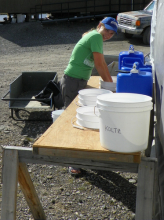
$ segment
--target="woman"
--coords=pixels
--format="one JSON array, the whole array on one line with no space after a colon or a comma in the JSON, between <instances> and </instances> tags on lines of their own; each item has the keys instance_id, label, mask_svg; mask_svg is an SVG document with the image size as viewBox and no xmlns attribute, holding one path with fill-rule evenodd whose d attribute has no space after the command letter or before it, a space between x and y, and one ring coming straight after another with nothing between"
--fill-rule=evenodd
<instances>
[{"instance_id":1,"label":"woman","mask_svg":"<svg viewBox=\"0 0 164 220\"><path fill-rule=\"evenodd\" d=\"M112 79L105 61L103 53L103 42L112 38L117 31L117 27L118 23L114 18L110 17L105 17L99 24L96 29L84 33L82 37L75 46L72 53L69 63L65 71L60 83L61 87L62 96L65 108L70 104L77 95L78 91L85 88L90 77L92 72L92 70L95 66L99 74L104 81L108 82L112 82ZM69 170L72 174L80 174L80 169L70 167Z\"/></svg>"}]
</instances>

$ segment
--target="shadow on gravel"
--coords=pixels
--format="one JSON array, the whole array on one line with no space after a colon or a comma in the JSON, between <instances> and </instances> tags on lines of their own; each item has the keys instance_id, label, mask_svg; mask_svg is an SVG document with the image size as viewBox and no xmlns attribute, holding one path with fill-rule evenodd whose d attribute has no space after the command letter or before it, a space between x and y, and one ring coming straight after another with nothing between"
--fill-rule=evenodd
<instances>
[{"instance_id":1,"label":"shadow on gravel","mask_svg":"<svg viewBox=\"0 0 164 220\"><path fill-rule=\"evenodd\" d=\"M23 118L28 120L24 122L25 124L25 125L21 132L21 135L28 135L28 137L35 138L36 138L41 135L50 127L52 123L51 112L47 111L48 112L34 111L36 112L31 112L25 115L26 114L21 115L20 118Z\"/></svg>"},{"instance_id":2,"label":"shadow on gravel","mask_svg":"<svg viewBox=\"0 0 164 220\"><path fill-rule=\"evenodd\" d=\"M135 213L136 197L136 192L137 188L134 184L130 183L127 179L124 178L120 175L114 172L108 171L99 171L95 170L93 171L87 170L84 175L83 178L85 178L88 182L104 191L104 192L108 194L112 197L121 202L130 210Z\"/></svg>"},{"instance_id":3,"label":"shadow on gravel","mask_svg":"<svg viewBox=\"0 0 164 220\"><path fill-rule=\"evenodd\" d=\"M92 28L96 28L98 24L99 21L89 21L91 22L85 21L75 21L73 22L63 22L55 23L52 25L42 25L41 22L30 22L11 24L2 25L0 29L0 36L8 41L20 46L21 47L31 47L48 45L69 44L76 44L77 42L81 37L83 33L91 29ZM138 37L134 36L133 38L129 39L125 38L123 33L119 33L113 37L110 41L111 42L120 41L124 41L124 40L134 45L144 45L140 36Z\"/></svg>"}]
</instances>

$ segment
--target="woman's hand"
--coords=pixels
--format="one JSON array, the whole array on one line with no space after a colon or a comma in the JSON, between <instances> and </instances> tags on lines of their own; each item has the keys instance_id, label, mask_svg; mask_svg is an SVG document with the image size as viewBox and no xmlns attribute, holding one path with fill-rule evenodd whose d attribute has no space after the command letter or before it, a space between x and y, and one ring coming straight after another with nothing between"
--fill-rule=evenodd
<instances>
[{"instance_id":1,"label":"woman's hand","mask_svg":"<svg viewBox=\"0 0 164 220\"><path fill-rule=\"evenodd\" d=\"M107 65L105 61L104 56L103 54L97 52L93 52L94 62L96 68L99 74L104 81L109 82L113 82L112 78L108 69Z\"/></svg>"}]
</instances>

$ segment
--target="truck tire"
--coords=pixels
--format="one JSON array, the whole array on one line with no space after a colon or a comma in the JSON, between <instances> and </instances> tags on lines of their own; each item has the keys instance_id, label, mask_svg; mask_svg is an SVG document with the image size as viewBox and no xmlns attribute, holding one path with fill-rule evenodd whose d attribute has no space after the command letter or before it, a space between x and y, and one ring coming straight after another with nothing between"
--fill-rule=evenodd
<instances>
[{"instance_id":1,"label":"truck tire","mask_svg":"<svg viewBox=\"0 0 164 220\"><path fill-rule=\"evenodd\" d=\"M143 35L143 43L147 45L150 45L150 27L147 27L144 32Z\"/></svg>"},{"instance_id":2,"label":"truck tire","mask_svg":"<svg viewBox=\"0 0 164 220\"><path fill-rule=\"evenodd\" d=\"M125 33L124 32L124 36L129 39L133 37L133 34Z\"/></svg>"}]
</instances>

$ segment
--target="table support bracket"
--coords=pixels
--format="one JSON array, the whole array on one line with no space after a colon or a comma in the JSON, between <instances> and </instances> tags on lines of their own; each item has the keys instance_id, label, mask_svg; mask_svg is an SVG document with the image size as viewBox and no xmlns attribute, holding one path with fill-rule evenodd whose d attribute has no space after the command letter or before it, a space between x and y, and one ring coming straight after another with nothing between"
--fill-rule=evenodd
<instances>
[{"instance_id":1,"label":"table support bracket","mask_svg":"<svg viewBox=\"0 0 164 220\"><path fill-rule=\"evenodd\" d=\"M6 219L15 220L16 218L16 214L17 192L17 187L19 181L19 183L22 191L28 204L34 218L34 219L41 220L45 220L46 218L41 204L33 184L30 176L28 172L26 164L24 163L19 162L18 150L12 147L7 149L3 148L3 169L2 180L3 184L2 191L2 208L1 219ZM31 150L30 148L27 152Z\"/></svg>"}]
</instances>

